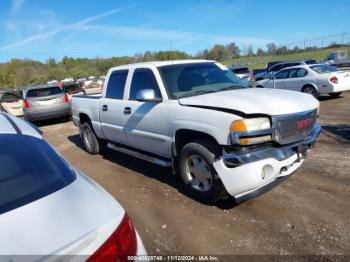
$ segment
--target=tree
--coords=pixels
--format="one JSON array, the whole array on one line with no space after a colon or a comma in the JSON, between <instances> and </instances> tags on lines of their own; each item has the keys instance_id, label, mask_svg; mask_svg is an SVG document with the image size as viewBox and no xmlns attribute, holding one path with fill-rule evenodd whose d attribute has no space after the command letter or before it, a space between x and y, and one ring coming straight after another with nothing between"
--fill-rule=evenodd
<instances>
[{"instance_id":1,"label":"tree","mask_svg":"<svg viewBox=\"0 0 350 262\"><path fill-rule=\"evenodd\" d=\"M251 57L254 56L255 56L255 54L251 45L249 45L247 49L247 56Z\"/></svg>"},{"instance_id":2,"label":"tree","mask_svg":"<svg viewBox=\"0 0 350 262\"><path fill-rule=\"evenodd\" d=\"M150 61L154 60L154 54L152 52L148 51L146 51L143 56L143 61Z\"/></svg>"},{"instance_id":3,"label":"tree","mask_svg":"<svg viewBox=\"0 0 350 262\"><path fill-rule=\"evenodd\" d=\"M227 52L228 58L228 59L232 59L239 58L241 55L241 51L239 47L233 42L225 46Z\"/></svg>"},{"instance_id":4,"label":"tree","mask_svg":"<svg viewBox=\"0 0 350 262\"><path fill-rule=\"evenodd\" d=\"M292 53L298 53L302 50L297 46L295 46L292 51L294 52Z\"/></svg>"},{"instance_id":5,"label":"tree","mask_svg":"<svg viewBox=\"0 0 350 262\"><path fill-rule=\"evenodd\" d=\"M265 50L264 52L262 48L258 48L257 51L256 55L258 56L262 56L266 55L266 54Z\"/></svg>"},{"instance_id":6,"label":"tree","mask_svg":"<svg viewBox=\"0 0 350 262\"><path fill-rule=\"evenodd\" d=\"M328 48L337 48L338 46L336 41L332 41L328 46Z\"/></svg>"},{"instance_id":7,"label":"tree","mask_svg":"<svg viewBox=\"0 0 350 262\"><path fill-rule=\"evenodd\" d=\"M288 52L288 48L285 46L280 46L280 47L276 49L276 54L279 55L287 54Z\"/></svg>"},{"instance_id":8,"label":"tree","mask_svg":"<svg viewBox=\"0 0 350 262\"><path fill-rule=\"evenodd\" d=\"M202 59L209 59L209 53L208 49L204 49L206 50L200 51L195 55L195 58Z\"/></svg>"},{"instance_id":9,"label":"tree","mask_svg":"<svg viewBox=\"0 0 350 262\"><path fill-rule=\"evenodd\" d=\"M209 54L209 58L213 60L220 61L228 59L228 54L226 49L225 46L218 44L217 44L210 50Z\"/></svg>"},{"instance_id":10,"label":"tree","mask_svg":"<svg viewBox=\"0 0 350 262\"><path fill-rule=\"evenodd\" d=\"M46 60L46 64L49 66L55 66L56 64L56 60L53 58L49 58Z\"/></svg>"},{"instance_id":11,"label":"tree","mask_svg":"<svg viewBox=\"0 0 350 262\"><path fill-rule=\"evenodd\" d=\"M141 53L135 53L134 57L134 61L136 62L140 62L143 61L143 54Z\"/></svg>"},{"instance_id":12,"label":"tree","mask_svg":"<svg viewBox=\"0 0 350 262\"><path fill-rule=\"evenodd\" d=\"M267 49L267 53L270 55L274 55L276 52L276 47L275 43L271 42L266 45Z\"/></svg>"}]
</instances>

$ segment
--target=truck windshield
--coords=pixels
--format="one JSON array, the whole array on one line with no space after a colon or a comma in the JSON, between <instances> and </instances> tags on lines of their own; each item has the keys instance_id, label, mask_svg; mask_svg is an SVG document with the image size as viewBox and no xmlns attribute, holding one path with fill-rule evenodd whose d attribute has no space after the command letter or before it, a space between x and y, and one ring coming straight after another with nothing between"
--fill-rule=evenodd
<instances>
[{"instance_id":1,"label":"truck windshield","mask_svg":"<svg viewBox=\"0 0 350 262\"><path fill-rule=\"evenodd\" d=\"M245 88L243 83L228 69L217 63L208 62L206 63L198 63L178 64L163 66L158 68L162 78L169 97L171 99L176 99L201 94L224 91L225 90L229 90Z\"/></svg>"},{"instance_id":2,"label":"truck windshield","mask_svg":"<svg viewBox=\"0 0 350 262\"><path fill-rule=\"evenodd\" d=\"M314 66L310 66L310 68L319 74L320 74L335 72L338 70L336 68L326 65L316 65Z\"/></svg>"},{"instance_id":3,"label":"truck windshield","mask_svg":"<svg viewBox=\"0 0 350 262\"><path fill-rule=\"evenodd\" d=\"M76 178L75 172L70 167L53 149L50 145L43 140L30 136L10 134L0 134L0 214L7 212L35 201L55 192L73 182Z\"/></svg>"}]
</instances>

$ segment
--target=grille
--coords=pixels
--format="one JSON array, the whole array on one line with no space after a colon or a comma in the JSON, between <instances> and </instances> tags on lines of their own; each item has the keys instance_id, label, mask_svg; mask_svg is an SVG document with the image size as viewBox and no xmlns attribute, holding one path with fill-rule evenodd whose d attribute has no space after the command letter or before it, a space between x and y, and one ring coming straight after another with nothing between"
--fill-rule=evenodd
<instances>
[{"instance_id":1,"label":"grille","mask_svg":"<svg viewBox=\"0 0 350 262\"><path fill-rule=\"evenodd\" d=\"M316 122L317 116L317 110L307 112L295 114L290 115L278 116L274 118L275 131L274 140L280 144L287 144L299 141L306 137L311 133Z\"/></svg>"}]
</instances>

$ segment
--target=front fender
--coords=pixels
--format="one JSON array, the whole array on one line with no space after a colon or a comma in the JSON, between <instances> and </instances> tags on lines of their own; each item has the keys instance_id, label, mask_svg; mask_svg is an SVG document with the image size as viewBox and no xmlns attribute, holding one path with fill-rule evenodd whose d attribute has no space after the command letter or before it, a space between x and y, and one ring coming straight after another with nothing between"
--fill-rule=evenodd
<instances>
[{"instance_id":1,"label":"front fender","mask_svg":"<svg viewBox=\"0 0 350 262\"><path fill-rule=\"evenodd\" d=\"M227 142L227 137L229 136L229 132L221 127L221 128L218 127L207 123L194 121L186 120L178 120L174 122L173 122L169 128L169 135L172 139L173 143L175 140L175 135L178 130L185 129L199 132L204 133L211 136L212 137L216 140L218 144L226 144Z\"/></svg>"}]
</instances>

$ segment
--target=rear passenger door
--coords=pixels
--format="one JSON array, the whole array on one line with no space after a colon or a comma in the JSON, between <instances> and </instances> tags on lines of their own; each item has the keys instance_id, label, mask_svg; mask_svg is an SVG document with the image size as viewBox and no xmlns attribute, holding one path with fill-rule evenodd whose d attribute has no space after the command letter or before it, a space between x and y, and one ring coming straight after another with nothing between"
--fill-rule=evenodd
<instances>
[{"instance_id":1,"label":"rear passenger door","mask_svg":"<svg viewBox=\"0 0 350 262\"><path fill-rule=\"evenodd\" d=\"M165 103L161 102L142 102L137 100L136 97L138 92L143 89L153 89L157 97L162 98L162 96L154 72L149 68L139 68L135 69L131 80L128 100L127 102L125 114L125 131L127 135L128 144L136 148L152 153L166 157L170 157L171 140L168 134L167 123L168 119L166 111L167 111L167 107Z\"/></svg>"},{"instance_id":2,"label":"rear passenger door","mask_svg":"<svg viewBox=\"0 0 350 262\"><path fill-rule=\"evenodd\" d=\"M124 110L126 101L124 99L124 93L128 74L128 70L117 70L112 72L108 80L105 97L100 99L100 116L102 132L108 140L119 143L126 144L127 142L126 136L124 130Z\"/></svg>"}]
</instances>

